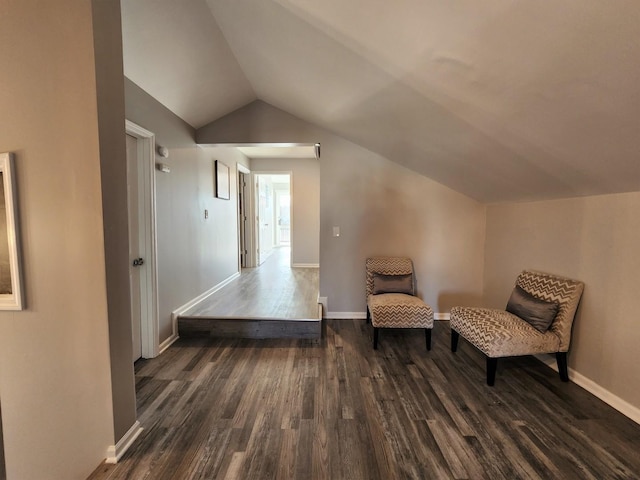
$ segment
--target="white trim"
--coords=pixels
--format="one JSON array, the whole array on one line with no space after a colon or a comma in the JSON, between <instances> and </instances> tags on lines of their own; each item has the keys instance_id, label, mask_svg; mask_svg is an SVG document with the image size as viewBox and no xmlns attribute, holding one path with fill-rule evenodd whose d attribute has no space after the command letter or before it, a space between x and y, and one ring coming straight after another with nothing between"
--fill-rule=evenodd
<instances>
[{"instance_id":1,"label":"white trim","mask_svg":"<svg viewBox=\"0 0 640 480\"><path fill-rule=\"evenodd\" d=\"M328 314L328 297L321 297L319 293L318 296L318 303L322 306L323 318L325 314Z\"/></svg>"},{"instance_id":2,"label":"white trim","mask_svg":"<svg viewBox=\"0 0 640 480\"><path fill-rule=\"evenodd\" d=\"M292 268L319 268L319 264L315 263L294 263L290 266L292 266Z\"/></svg>"},{"instance_id":3,"label":"white trim","mask_svg":"<svg viewBox=\"0 0 640 480\"><path fill-rule=\"evenodd\" d=\"M607 390L592 380L573 369L569 368L568 371L571 382L572 381L603 401L615 409L635 422L640 424L640 409ZM558 372L557 363L554 358L544 355L534 355L540 361L555 371Z\"/></svg>"},{"instance_id":4,"label":"white trim","mask_svg":"<svg viewBox=\"0 0 640 480\"><path fill-rule=\"evenodd\" d=\"M227 285L240 276L240 272L237 272L232 275L218 284L203 293L180 307L174 310L172 313L176 318L203 301L213 294L221 289ZM176 331L174 329L174 334Z\"/></svg>"},{"instance_id":5,"label":"white trim","mask_svg":"<svg viewBox=\"0 0 640 480\"><path fill-rule=\"evenodd\" d=\"M155 358L159 353L158 284L157 261L156 216L155 158L155 135L151 132L128 120L124 120L126 133L138 139L138 155L141 160L143 189L142 196L142 219L140 226L143 230L144 248L147 257L145 260L147 267L141 271L141 279L145 284L145 290L148 294L141 302L141 315L143 320L141 324L142 358Z\"/></svg>"},{"instance_id":6,"label":"white trim","mask_svg":"<svg viewBox=\"0 0 640 480\"><path fill-rule=\"evenodd\" d=\"M169 347L179 339L179 336L177 330L177 317L172 313L171 317L172 321L172 325L173 331L172 335L162 342L159 346L159 351L158 355L160 355L166 351Z\"/></svg>"},{"instance_id":7,"label":"white trim","mask_svg":"<svg viewBox=\"0 0 640 480\"><path fill-rule=\"evenodd\" d=\"M450 313L434 313L434 320L443 321L449 321L450 319Z\"/></svg>"},{"instance_id":8,"label":"white trim","mask_svg":"<svg viewBox=\"0 0 640 480\"><path fill-rule=\"evenodd\" d=\"M14 157L12 153L7 152L5 153L0 153L0 173L3 173L2 180L4 191L4 197L6 220L4 237L8 244L8 257L11 282L11 292L6 294L0 294L0 310L21 310L25 309L24 286L22 271L22 260L21 245L19 231L19 220L17 187L14 170Z\"/></svg>"},{"instance_id":9,"label":"white trim","mask_svg":"<svg viewBox=\"0 0 640 480\"><path fill-rule=\"evenodd\" d=\"M240 237L241 228L240 223L244 220L240 218L240 213L239 208L240 204L239 199L241 193L244 193L244 204L245 210L244 215L246 218L244 227L245 266L247 268L256 267L254 241L254 222L252 221L254 214L253 202L254 197L251 185L252 180L251 171L248 167L236 161L236 195L237 199L236 204L236 216L238 223L237 227L238 233L238 246L242 243ZM240 271L243 267L241 264L241 253L238 247L238 270ZM239 182L240 174L245 175L245 185L241 188Z\"/></svg>"},{"instance_id":10,"label":"white trim","mask_svg":"<svg viewBox=\"0 0 640 480\"><path fill-rule=\"evenodd\" d=\"M115 446L109 446L107 450L106 458L105 462L108 464L114 464L118 462L124 454L137 438L143 430L143 428L138 420L131 427L117 443Z\"/></svg>"},{"instance_id":11,"label":"white trim","mask_svg":"<svg viewBox=\"0 0 640 480\"><path fill-rule=\"evenodd\" d=\"M253 235L252 239L253 243L254 262L252 266L259 267L258 261L260 260L260 255L257 253L260 246L259 233L259 225L257 225L257 220L259 216L259 209L257 203L259 200L258 195L256 195L258 176L283 175L289 176L290 212L290 257L289 262L293 268L293 259L295 246L293 241L294 231L294 184L293 171L289 170L272 170L274 171L252 170L251 174L253 218ZM278 247L275 244L271 250ZM268 256L260 264L264 262ZM275 193L274 200L275 202Z\"/></svg>"}]
</instances>

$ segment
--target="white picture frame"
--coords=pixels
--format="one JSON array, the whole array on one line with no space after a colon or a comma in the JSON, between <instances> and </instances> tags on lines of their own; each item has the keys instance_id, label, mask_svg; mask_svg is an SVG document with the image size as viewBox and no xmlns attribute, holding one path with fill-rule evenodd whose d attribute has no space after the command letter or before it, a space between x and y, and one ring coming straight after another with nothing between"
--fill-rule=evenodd
<instances>
[{"instance_id":1,"label":"white picture frame","mask_svg":"<svg viewBox=\"0 0 640 480\"><path fill-rule=\"evenodd\" d=\"M22 266L18 224L17 195L17 189L15 181L14 160L12 153L0 153L0 269L0 310L23 310L25 306L22 279Z\"/></svg>"},{"instance_id":2,"label":"white picture frame","mask_svg":"<svg viewBox=\"0 0 640 480\"><path fill-rule=\"evenodd\" d=\"M215 194L216 198L228 200L230 199L230 171L228 166L219 160L214 160L215 172Z\"/></svg>"}]
</instances>

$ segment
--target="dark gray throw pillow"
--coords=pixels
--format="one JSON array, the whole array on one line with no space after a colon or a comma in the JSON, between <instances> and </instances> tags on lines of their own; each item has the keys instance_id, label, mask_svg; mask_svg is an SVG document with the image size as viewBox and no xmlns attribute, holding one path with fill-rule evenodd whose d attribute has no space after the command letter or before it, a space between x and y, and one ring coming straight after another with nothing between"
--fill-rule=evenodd
<instances>
[{"instance_id":1,"label":"dark gray throw pillow","mask_svg":"<svg viewBox=\"0 0 640 480\"><path fill-rule=\"evenodd\" d=\"M547 331L557 314L559 309L559 304L555 302L549 302L538 299L530 294L519 286L516 285L507 304L506 310L511 313L526 321L539 331L543 333Z\"/></svg>"},{"instance_id":2,"label":"dark gray throw pillow","mask_svg":"<svg viewBox=\"0 0 640 480\"><path fill-rule=\"evenodd\" d=\"M413 280L411 274L401 275L386 275L373 273L373 293L374 295L386 293L401 293L413 295Z\"/></svg>"}]
</instances>

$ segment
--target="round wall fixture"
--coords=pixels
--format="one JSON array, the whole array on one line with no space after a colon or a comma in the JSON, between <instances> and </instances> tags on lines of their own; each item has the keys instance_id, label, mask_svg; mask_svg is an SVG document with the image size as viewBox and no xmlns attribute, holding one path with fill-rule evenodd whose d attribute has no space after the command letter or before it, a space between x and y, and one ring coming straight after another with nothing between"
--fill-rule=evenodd
<instances>
[{"instance_id":1,"label":"round wall fixture","mask_svg":"<svg viewBox=\"0 0 640 480\"><path fill-rule=\"evenodd\" d=\"M158 145L157 148L157 152L160 157L164 158L168 158L169 156L169 152L168 148L160 145Z\"/></svg>"}]
</instances>

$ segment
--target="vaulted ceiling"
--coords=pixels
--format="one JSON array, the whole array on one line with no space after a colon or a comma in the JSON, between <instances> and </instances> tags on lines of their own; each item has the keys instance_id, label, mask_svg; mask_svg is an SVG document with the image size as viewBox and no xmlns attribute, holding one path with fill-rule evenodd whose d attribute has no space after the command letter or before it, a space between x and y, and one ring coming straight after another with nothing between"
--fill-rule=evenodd
<instances>
[{"instance_id":1,"label":"vaulted ceiling","mask_svg":"<svg viewBox=\"0 0 640 480\"><path fill-rule=\"evenodd\" d=\"M261 100L337 134L480 201L516 201L640 190L640 4L635 0L573 0L550 2L507 0L393 0L122 0L125 75L196 129L256 99Z\"/></svg>"}]
</instances>

